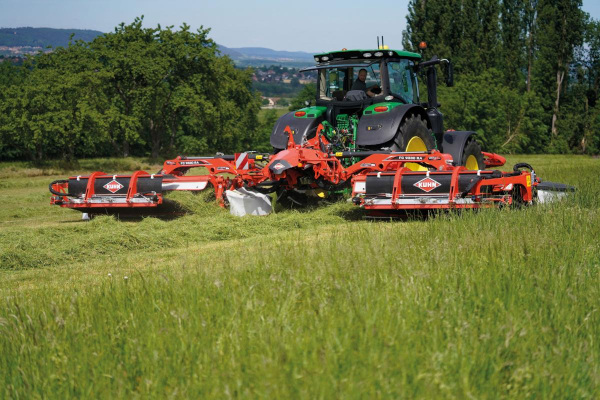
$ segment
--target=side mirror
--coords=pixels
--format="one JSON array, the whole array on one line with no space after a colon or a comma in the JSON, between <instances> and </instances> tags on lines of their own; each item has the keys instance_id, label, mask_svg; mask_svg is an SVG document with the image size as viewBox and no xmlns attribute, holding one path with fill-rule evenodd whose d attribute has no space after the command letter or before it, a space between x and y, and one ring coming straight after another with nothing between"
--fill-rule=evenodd
<instances>
[{"instance_id":1,"label":"side mirror","mask_svg":"<svg viewBox=\"0 0 600 400\"><path fill-rule=\"evenodd\" d=\"M446 67L446 84L449 88L450 87L454 86L453 65L452 62L449 60Z\"/></svg>"}]
</instances>

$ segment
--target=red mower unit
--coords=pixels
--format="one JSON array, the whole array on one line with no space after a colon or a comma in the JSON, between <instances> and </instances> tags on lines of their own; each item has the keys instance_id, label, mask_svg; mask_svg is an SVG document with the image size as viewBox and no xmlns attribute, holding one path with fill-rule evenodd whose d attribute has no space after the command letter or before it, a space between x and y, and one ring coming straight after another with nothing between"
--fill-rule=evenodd
<instances>
[{"instance_id":1,"label":"red mower unit","mask_svg":"<svg viewBox=\"0 0 600 400\"><path fill-rule=\"evenodd\" d=\"M310 197L320 198L343 193L350 195L354 204L363 208L372 216L389 216L408 210L479 208L533 203L562 195L573 188L564 185L542 182L528 164L516 164L511 173L492 169L504 165L505 159L499 155L483 152L474 132L445 130L437 98L437 68L445 66L446 84L452 86L452 63L436 57L423 63L419 54L379 48L374 50L346 50L315 55L316 66L306 69L317 73L317 88L315 104L284 115L276 123L271 134L272 154L245 153L204 157L179 157L165 162L161 171L155 174L139 171L130 176L97 173L51 182L52 204L74 209L88 214L149 215L173 215L184 211L162 196L169 191L200 191L212 186L220 206L230 205L235 215L270 213L270 193L276 194L278 202L291 205L303 205ZM418 74L426 75L428 98L426 104L419 100ZM198 168L204 168L205 175L191 175Z\"/></svg>"},{"instance_id":2,"label":"red mower unit","mask_svg":"<svg viewBox=\"0 0 600 400\"><path fill-rule=\"evenodd\" d=\"M435 150L420 152L369 151L329 153L330 143L322 136L320 127L315 137L300 145L295 144L291 129L287 149L271 155L255 154L241 154L230 156L200 157L179 157L165 162L162 170L157 175L139 171L131 175L109 175L99 172L50 183L53 204L91 214L116 214L121 216L174 215L182 211L162 197L166 191L200 191L210 187L214 189L218 204L225 206L229 204L227 194L242 188L260 194L277 193L278 198L284 198L292 193L310 193L315 196L335 192L350 191L353 203L367 210L369 216L393 216L397 211L414 210L481 208L517 204L532 204L536 199L541 182L529 164L516 164L511 173L494 170L469 170L463 166L456 166L451 156ZM484 163L491 166L504 165L504 159L499 155L485 153ZM206 168L207 175L186 175L192 168ZM344 161L357 158L361 160L345 167ZM552 190L562 189L556 184Z\"/></svg>"}]
</instances>

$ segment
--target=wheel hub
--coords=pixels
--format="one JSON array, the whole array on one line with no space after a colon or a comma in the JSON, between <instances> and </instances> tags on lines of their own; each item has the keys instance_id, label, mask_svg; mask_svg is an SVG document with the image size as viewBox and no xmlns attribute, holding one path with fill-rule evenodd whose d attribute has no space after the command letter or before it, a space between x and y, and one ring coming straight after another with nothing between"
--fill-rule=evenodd
<instances>
[{"instance_id":1,"label":"wheel hub","mask_svg":"<svg viewBox=\"0 0 600 400\"><path fill-rule=\"evenodd\" d=\"M405 152L426 152L428 151L427 147L422 139L417 136L413 136L409 141L406 147ZM405 166L406 167L413 171L425 171L428 169L416 163L406 163Z\"/></svg>"},{"instance_id":2,"label":"wheel hub","mask_svg":"<svg viewBox=\"0 0 600 400\"><path fill-rule=\"evenodd\" d=\"M466 169L471 170L478 170L479 168L478 162L476 157L473 155L469 155L466 160L465 165Z\"/></svg>"}]
</instances>

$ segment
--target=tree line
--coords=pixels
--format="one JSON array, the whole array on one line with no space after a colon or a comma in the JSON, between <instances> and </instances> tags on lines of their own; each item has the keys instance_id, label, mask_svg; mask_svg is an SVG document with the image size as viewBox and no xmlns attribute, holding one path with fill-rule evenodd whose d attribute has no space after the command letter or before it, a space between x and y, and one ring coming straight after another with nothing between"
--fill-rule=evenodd
<instances>
[{"instance_id":1,"label":"tree line","mask_svg":"<svg viewBox=\"0 0 600 400\"><path fill-rule=\"evenodd\" d=\"M407 27L403 34L403 45L408 50L419 51L419 42L424 41L429 45L423 53L425 60L434 55L452 60L456 79L454 88L440 87L439 97L445 117L445 128L477 131L487 150L505 152L536 152L596 154L600 152L600 104L597 100L600 83L600 23L581 10L582 0L410 0L407 18Z\"/></svg>"},{"instance_id":2,"label":"tree line","mask_svg":"<svg viewBox=\"0 0 600 400\"><path fill-rule=\"evenodd\" d=\"M0 63L0 160L27 159L39 161L49 158L62 158L73 160L79 157L135 155L157 157L178 154L204 154L215 151L232 152L242 149L267 149L268 138L258 120L260 97L252 88L251 71L237 69L229 58L220 56L215 43L208 37L209 29L201 28L193 33L186 24L176 31L169 27L144 28L140 17L132 23L116 27L114 32L97 37L91 42L73 41L67 46L57 48L51 53L31 57L20 67L7 62Z\"/></svg>"},{"instance_id":3,"label":"tree line","mask_svg":"<svg viewBox=\"0 0 600 400\"><path fill-rule=\"evenodd\" d=\"M99 36L90 42L74 41L49 53L30 57L22 65L0 62L0 160L62 158L73 160L79 157L136 155L156 158L184 154L206 154L220 151L229 153L247 149L269 151L269 136L275 113L259 122L260 95L252 88L251 70L237 69L228 57L221 56L207 29L201 28L195 33L185 24L176 31L169 27L144 28L141 17L132 23L119 25L113 32ZM456 85L450 89L440 84L439 93L446 128L477 131L486 150L508 153L549 152L596 154L600 153L600 104L597 100L600 83L600 23L581 10L581 0L410 0L403 42L406 50L418 51L421 40L429 44L422 54L426 60L434 55L453 60ZM314 97L315 85L306 85L292 103L294 109L302 107L304 99Z\"/></svg>"}]
</instances>

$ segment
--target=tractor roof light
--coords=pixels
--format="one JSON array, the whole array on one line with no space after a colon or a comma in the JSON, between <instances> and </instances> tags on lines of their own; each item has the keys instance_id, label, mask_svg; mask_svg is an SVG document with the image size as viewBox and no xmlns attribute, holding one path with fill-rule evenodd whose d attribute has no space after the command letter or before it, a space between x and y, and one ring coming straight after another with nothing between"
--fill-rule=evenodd
<instances>
[{"instance_id":1,"label":"tractor roof light","mask_svg":"<svg viewBox=\"0 0 600 400\"><path fill-rule=\"evenodd\" d=\"M383 112L384 112L388 111L388 107L386 106L378 106L374 108L374 111L378 113Z\"/></svg>"},{"instance_id":2,"label":"tractor roof light","mask_svg":"<svg viewBox=\"0 0 600 400\"><path fill-rule=\"evenodd\" d=\"M374 53L375 58L376 57L380 57L383 56L383 52L378 52Z\"/></svg>"},{"instance_id":3,"label":"tractor roof light","mask_svg":"<svg viewBox=\"0 0 600 400\"><path fill-rule=\"evenodd\" d=\"M368 58L369 58L373 55L371 53L367 52L368 53L363 53L363 57Z\"/></svg>"},{"instance_id":4,"label":"tractor roof light","mask_svg":"<svg viewBox=\"0 0 600 400\"><path fill-rule=\"evenodd\" d=\"M316 57L315 55L314 59L317 63L319 61L319 57Z\"/></svg>"},{"instance_id":5,"label":"tractor roof light","mask_svg":"<svg viewBox=\"0 0 600 400\"><path fill-rule=\"evenodd\" d=\"M427 47L427 43L425 41L421 41L418 46L420 50L425 50Z\"/></svg>"},{"instance_id":6,"label":"tractor roof light","mask_svg":"<svg viewBox=\"0 0 600 400\"><path fill-rule=\"evenodd\" d=\"M329 57L327 56L323 56L322 58L321 56L321 61L328 61L329 59Z\"/></svg>"},{"instance_id":7,"label":"tractor roof light","mask_svg":"<svg viewBox=\"0 0 600 400\"><path fill-rule=\"evenodd\" d=\"M304 111L298 111L293 114L297 117L302 117L306 115L306 112Z\"/></svg>"}]
</instances>

